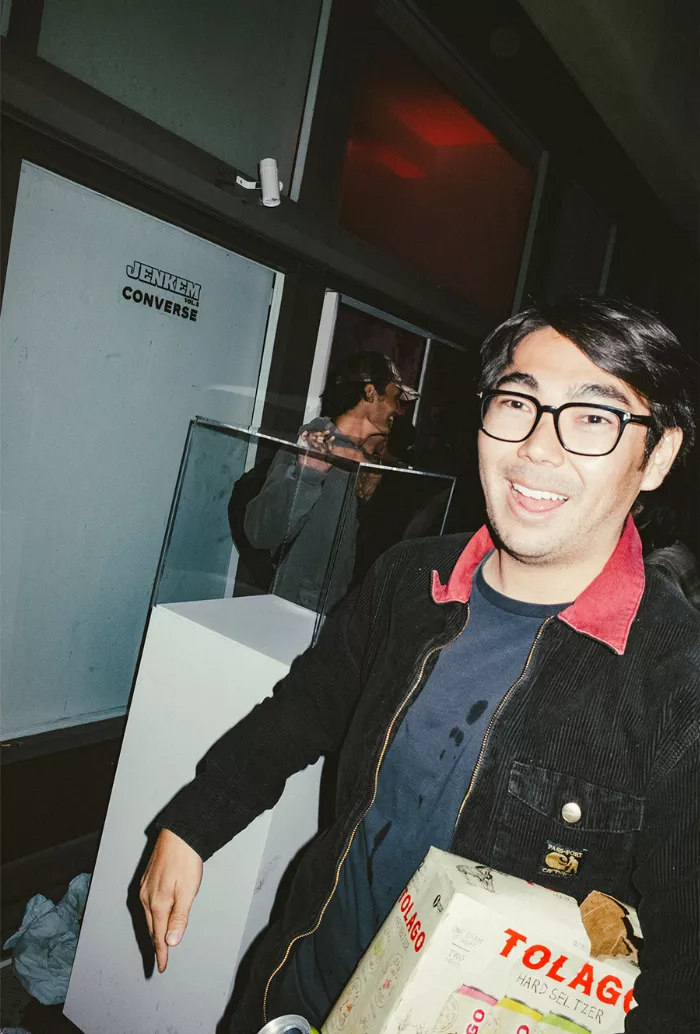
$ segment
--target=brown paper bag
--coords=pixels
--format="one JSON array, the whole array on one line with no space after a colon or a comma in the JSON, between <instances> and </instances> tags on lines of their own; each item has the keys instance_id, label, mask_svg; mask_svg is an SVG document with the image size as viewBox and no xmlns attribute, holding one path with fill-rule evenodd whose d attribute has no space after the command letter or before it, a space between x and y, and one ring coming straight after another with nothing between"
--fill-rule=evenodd
<instances>
[{"instance_id":1,"label":"brown paper bag","mask_svg":"<svg viewBox=\"0 0 700 1034\"><path fill-rule=\"evenodd\" d=\"M598 891L592 891L580 906L581 917L591 943L591 956L600 959L626 957L638 963L638 949L640 945L640 938L636 935L626 906L612 897Z\"/></svg>"}]
</instances>

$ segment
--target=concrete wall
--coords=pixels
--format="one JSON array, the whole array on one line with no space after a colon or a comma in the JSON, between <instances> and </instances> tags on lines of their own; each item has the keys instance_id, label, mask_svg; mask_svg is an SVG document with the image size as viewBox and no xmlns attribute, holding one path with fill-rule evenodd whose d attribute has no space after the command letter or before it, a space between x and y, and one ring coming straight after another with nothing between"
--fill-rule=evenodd
<instances>
[{"instance_id":1,"label":"concrete wall","mask_svg":"<svg viewBox=\"0 0 700 1034\"><path fill-rule=\"evenodd\" d=\"M539 28L596 109L654 189L681 223L696 226L698 148L697 117L698 74L697 53L698 6L694 0L572 0L560 4L547 0L520 0L521 5Z\"/></svg>"}]
</instances>

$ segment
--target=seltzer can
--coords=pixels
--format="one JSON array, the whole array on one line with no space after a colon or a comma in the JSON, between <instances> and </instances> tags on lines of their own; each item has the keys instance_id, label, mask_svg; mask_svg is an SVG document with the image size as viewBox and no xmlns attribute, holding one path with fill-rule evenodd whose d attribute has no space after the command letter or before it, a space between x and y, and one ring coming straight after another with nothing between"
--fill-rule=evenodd
<instances>
[{"instance_id":1,"label":"seltzer can","mask_svg":"<svg viewBox=\"0 0 700 1034\"><path fill-rule=\"evenodd\" d=\"M483 1031L479 1030L479 1034L536 1034L539 1024L543 1018L543 1014L515 998L505 997L498 1001L491 1011L491 1022L488 1026L484 1025Z\"/></svg>"},{"instance_id":2,"label":"seltzer can","mask_svg":"<svg viewBox=\"0 0 700 1034\"><path fill-rule=\"evenodd\" d=\"M450 995L433 1029L433 1034L446 1034L446 1032L456 1030L468 1034L481 1034L485 1029L483 1025L487 1019L491 1007L497 1003L497 998L475 987L464 984Z\"/></svg>"},{"instance_id":3,"label":"seltzer can","mask_svg":"<svg viewBox=\"0 0 700 1034\"><path fill-rule=\"evenodd\" d=\"M259 1031L259 1034L287 1034L287 1032L299 1032L299 1034L319 1034L316 1028L312 1027L307 1019L295 1014L287 1014L271 1020Z\"/></svg>"},{"instance_id":4,"label":"seltzer can","mask_svg":"<svg viewBox=\"0 0 700 1034\"><path fill-rule=\"evenodd\" d=\"M473 986L463 985L456 991L456 996L461 1005L460 1012L461 1023L459 1029L467 1034L485 1034L485 1022L491 1009L497 1002L497 998Z\"/></svg>"},{"instance_id":5,"label":"seltzer can","mask_svg":"<svg viewBox=\"0 0 700 1034\"><path fill-rule=\"evenodd\" d=\"M562 1015L551 1012L544 1016L537 1030L537 1034L591 1034L590 1029Z\"/></svg>"}]
</instances>

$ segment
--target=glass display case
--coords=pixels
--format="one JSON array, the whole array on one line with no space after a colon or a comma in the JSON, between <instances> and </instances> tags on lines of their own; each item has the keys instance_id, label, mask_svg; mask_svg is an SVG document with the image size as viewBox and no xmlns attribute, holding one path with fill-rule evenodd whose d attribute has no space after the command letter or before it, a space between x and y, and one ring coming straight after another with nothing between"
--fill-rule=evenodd
<instances>
[{"instance_id":1,"label":"glass display case","mask_svg":"<svg viewBox=\"0 0 700 1034\"><path fill-rule=\"evenodd\" d=\"M64 1010L78 1029L102 1034L143 1033L166 1029L183 1034L207 1034L220 1026L231 992L233 972L268 922L288 868L318 830L323 758L291 775L278 801L211 857L184 940L168 963L172 978L151 980L152 952L138 901L128 904L126 890L142 872L155 816L194 775L209 746L270 695L317 634L324 616L361 576L379 553L404 537L440 532L449 508L453 479L400 467L389 457L361 451L351 440L291 442L278 435L196 419L190 425L164 540L127 723ZM141 957L133 934L143 937Z\"/></svg>"},{"instance_id":2,"label":"glass display case","mask_svg":"<svg viewBox=\"0 0 700 1034\"><path fill-rule=\"evenodd\" d=\"M323 435L290 440L282 435L195 418L189 428L154 587L152 605L266 594L277 595L316 613L314 639L324 617L366 573L376 558L389 547L405 538L442 533L453 492L454 479L446 475L417 470L391 456L385 439L359 444Z\"/></svg>"}]
</instances>

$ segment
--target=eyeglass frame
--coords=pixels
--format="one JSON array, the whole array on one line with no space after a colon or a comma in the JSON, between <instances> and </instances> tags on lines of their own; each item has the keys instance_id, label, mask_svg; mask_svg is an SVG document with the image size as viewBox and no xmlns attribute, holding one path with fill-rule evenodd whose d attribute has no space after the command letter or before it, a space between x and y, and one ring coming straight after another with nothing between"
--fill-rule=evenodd
<instances>
[{"instance_id":1,"label":"eyeglass frame","mask_svg":"<svg viewBox=\"0 0 700 1034\"><path fill-rule=\"evenodd\" d=\"M557 407L542 404L533 396L516 391L495 389L487 391L479 391L476 396L481 399L480 418L480 429L489 437L495 440L519 444L528 439L536 429L544 413L551 413L557 438L563 449L574 455L597 457L610 455L616 448L626 427L634 422L652 428L655 422L652 416L639 415L603 404L579 402L569 402ZM618 417L620 423L617 437L612 447L604 453L579 452L568 448L563 441L559 427L559 419L562 411L574 407L583 407L612 413ZM484 406L488 398L494 396L512 396L525 399L534 404L537 412L532 427L526 435L519 439L506 439L497 437L486 430L484 426Z\"/></svg>"}]
</instances>

